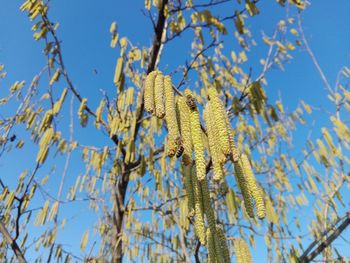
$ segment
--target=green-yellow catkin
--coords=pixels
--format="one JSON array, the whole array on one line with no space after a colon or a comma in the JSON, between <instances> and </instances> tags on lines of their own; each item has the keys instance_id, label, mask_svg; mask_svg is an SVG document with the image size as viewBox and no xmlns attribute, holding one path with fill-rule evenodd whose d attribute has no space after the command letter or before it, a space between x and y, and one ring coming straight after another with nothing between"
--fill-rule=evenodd
<instances>
[{"instance_id":1,"label":"green-yellow catkin","mask_svg":"<svg viewBox=\"0 0 350 263\"><path fill-rule=\"evenodd\" d=\"M192 140L191 136L190 115L190 110L187 104L186 103L186 99L183 97L179 97L177 101L177 110L178 118L180 129L184 150L182 157L182 163L186 166L192 164Z\"/></svg>"},{"instance_id":2,"label":"green-yellow catkin","mask_svg":"<svg viewBox=\"0 0 350 263\"><path fill-rule=\"evenodd\" d=\"M234 241L234 247L236 255L237 263L251 263L252 261L252 259L249 248L247 244L244 240L240 238L236 238Z\"/></svg>"},{"instance_id":3,"label":"green-yellow catkin","mask_svg":"<svg viewBox=\"0 0 350 263\"><path fill-rule=\"evenodd\" d=\"M208 102L204 110L204 119L206 126L209 144L209 148L211 159L212 159L213 169L214 174L213 179L216 181L220 181L223 177L223 167L222 169L223 158L225 161L225 156L223 155L219 146L217 143L217 135L215 131L215 123L212 115L211 106Z\"/></svg>"},{"instance_id":4,"label":"green-yellow catkin","mask_svg":"<svg viewBox=\"0 0 350 263\"><path fill-rule=\"evenodd\" d=\"M157 71L152 71L152 72L148 74L145 80L144 89L144 106L145 110L149 113L153 113L155 112L154 97L154 85L155 79L157 75Z\"/></svg>"},{"instance_id":5,"label":"green-yellow catkin","mask_svg":"<svg viewBox=\"0 0 350 263\"><path fill-rule=\"evenodd\" d=\"M196 172L198 180L201 181L205 179L206 175L206 162L204 154L204 147L199 113L197 107L192 107L190 110L190 117L191 135L194 151L196 167ZM194 99L192 92L188 89L185 90L185 94L187 101L187 102L192 99Z\"/></svg>"},{"instance_id":6,"label":"green-yellow catkin","mask_svg":"<svg viewBox=\"0 0 350 263\"><path fill-rule=\"evenodd\" d=\"M226 237L225 236L224 231L221 226L218 226L216 227L217 235L221 249L222 253L223 260L225 263L229 263L231 262L230 257L230 255L226 241Z\"/></svg>"},{"instance_id":7,"label":"green-yellow catkin","mask_svg":"<svg viewBox=\"0 0 350 263\"><path fill-rule=\"evenodd\" d=\"M236 163L234 165L236 181L241 191L243 197L244 203L247 213L249 217L254 218L254 212L251 193L249 190L247 181L246 180L243 168L242 160L241 159Z\"/></svg>"},{"instance_id":8,"label":"green-yellow catkin","mask_svg":"<svg viewBox=\"0 0 350 263\"><path fill-rule=\"evenodd\" d=\"M207 229L206 237L207 235L207 240L208 258L208 262L211 263L216 263L216 256L215 251L214 238L212 233L211 232L210 228Z\"/></svg>"},{"instance_id":9,"label":"green-yellow catkin","mask_svg":"<svg viewBox=\"0 0 350 263\"><path fill-rule=\"evenodd\" d=\"M155 108L156 116L161 119L162 118L165 116L165 112L164 95L164 77L162 73L160 72L158 72L155 79L154 86L154 94Z\"/></svg>"},{"instance_id":10,"label":"green-yellow catkin","mask_svg":"<svg viewBox=\"0 0 350 263\"><path fill-rule=\"evenodd\" d=\"M180 139L181 141L179 130L176 111L175 104L175 99L172 85L172 81L170 76L165 76L164 79L164 83L165 105L165 117L167 125L168 131L168 145L169 149L168 152L168 156L171 157L175 155L178 149L179 148L183 147L181 144Z\"/></svg>"},{"instance_id":11,"label":"green-yellow catkin","mask_svg":"<svg viewBox=\"0 0 350 263\"><path fill-rule=\"evenodd\" d=\"M217 88L212 87L207 90L209 91L208 92L209 98L212 104L212 110L214 117L215 123L217 127L219 140L219 143L222 150L225 155L230 155L231 153L230 141L229 137L229 133L226 120L227 116L224 106L219 97L219 95L216 89Z\"/></svg>"},{"instance_id":12,"label":"green-yellow catkin","mask_svg":"<svg viewBox=\"0 0 350 263\"><path fill-rule=\"evenodd\" d=\"M216 258L217 262L222 262L222 253L219 241L216 234L216 221L214 211L211 205L210 195L207 180L205 179L201 181L200 182L200 187L202 195L202 201L204 208L204 212L206 216L209 228L214 238L214 246Z\"/></svg>"},{"instance_id":13,"label":"green-yellow catkin","mask_svg":"<svg viewBox=\"0 0 350 263\"><path fill-rule=\"evenodd\" d=\"M230 125L228 121L229 136L231 152L231 159L234 163L238 162L239 158L239 152L235 144L234 139L234 134L233 130L230 126Z\"/></svg>"},{"instance_id":14,"label":"green-yellow catkin","mask_svg":"<svg viewBox=\"0 0 350 263\"><path fill-rule=\"evenodd\" d=\"M266 215L266 211L265 206L264 199L262 195L262 191L259 188L257 184L256 179L252 170L250 163L246 154L242 154L241 157L243 168L244 173L248 187L249 190L255 202L256 209L257 211L257 215L259 219L264 219Z\"/></svg>"},{"instance_id":15,"label":"green-yellow catkin","mask_svg":"<svg viewBox=\"0 0 350 263\"><path fill-rule=\"evenodd\" d=\"M185 187L188 201L188 206L189 216L191 217L194 215L195 211L194 212L195 204L195 200L193 186L191 174L192 167L188 165L188 166L183 165L182 168L184 180Z\"/></svg>"},{"instance_id":16,"label":"green-yellow catkin","mask_svg":"<svg viewBox=\"0 0 350 263\"><path fill-rule=\"evenodd\" d=\"M242 258L243 258L245 263L252 263L252 258L249 247L245 240L244 239L240 239L239 242L240 242L240 246Z\"/></svg>"},{"instance_id":17,"label":"green-yellow catkin","mask_svg":"<svg viewBox=\"0 0 350 263\"><path fill-rule=\"evenodd\" d=\"M195 232L198 238L202 245L206 245L206 232L204 220L204 213L202 193L200 187L200 185L197 178L196 171L195 167L193 166L191 170L191 176L193 188L194 197L195 209L195 219L194 224L195 228Z\"/></svg>"}]
</instances>

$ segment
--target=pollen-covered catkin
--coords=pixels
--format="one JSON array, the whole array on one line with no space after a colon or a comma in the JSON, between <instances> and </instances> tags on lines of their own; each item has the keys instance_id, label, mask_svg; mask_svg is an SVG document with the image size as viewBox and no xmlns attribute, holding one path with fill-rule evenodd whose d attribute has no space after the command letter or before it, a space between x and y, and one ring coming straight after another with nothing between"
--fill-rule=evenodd
<instances>
[{"instance_id":1,"label":"pollen-covered catkin","mask_svg":"<svg viewBox=\"0 0 350 263\"><path fill-rule=\"evenodd\" d=\"M245 177L242 160L241 159L236 163L234 164L235 174L236 180L242 194L246 211L249 216L249 217L254 218L254 210L252 200L251 192L249 191L248 184Z\"/></svg>"},{"instance_id":2,"label":"pollen-covered catkin","mask_svg":"<svg viewBox=\"0 0 350 263\"><path fill-rule=\"evenodd\" d=\"M144 86L144 106L145 110L149 113L153 113L155 112L154 97L154 85L155 79L157 75L157 71L153 71L147 75Z\"/></svg>"},{"instance_id":3,"label":"pollen-covered catkin","mask_svg":"<svg viewBox=\"0 0 350 263\"><path fill-rule=\"evenodd\" d=\"M217 238L218 238L222 253L223 260L225 263L229 263L231 262L230 257L230 255L226 241L226 237L225 236L224 231L221 226L216 225L218 226L216 228L217 234Z\"/></svg>"},{"instance_id":4,"label":"pollen-covered catkin","mask_svg":"<svg viewBox=\"0 0 350 263\"><path fill-rule=\"evenodd\" d=\"M164 79L164 83L165 105L165 117L168 129L168 141L169 145L168 156L172 157L173 156L175 155L178 149L179 148L183 147L181 141L178 124L175 106L175 101L174 94L172 86L172 82L170 76L165 76Z\"/></svg>"},{"instance_id":5,"label":"pollen-covered catkin","mask_svg":"<svg viewBox=\"0 0 350 263\"><path fill-rule=\"evenodd\" d=\"M212 233L211 232L210 228L207 229L206 237L207 235L207 240L208 258L208 262L211 263L216 263L216 259L214 243L214 238Z\"/></svg>"},{"instance_id":6,"label":"pollen-covered catkin","mask_svg":"<svg viewBox=\"0 0 350 263\"><path fill-rule=\"evenodd\" d=\"M224 106L221 101L219 97L218 93L214 87L210 87L208 91L209 98L212 104L212 110L214 117L215 123L217 127L218 131L219 143L222 150L225 155L230 155L231 151L230 144L229 133L226 121L227 116L226 113Z\"/></svg>"},{"instance_id":7,"label":"pollen-covered catkin","mask_svg":"<svg viewBox=\"0 0 350 263\"><path fill-rule=\"evenodd\" d=\"M156 116L159 118L163 118L165 115L164 94L164 77L162 73L160 72L158 72L156 77L155 79L154 88L154 92L155 108Z\"/></svg>"},{"instance_id":8,"label":"pollen-covered catkin","mask_svg":"<svg viewBox=\"0 0 350 263\"><path fill-rule=\"evenodd\" d=\"M180 129L184 151L182 157L182 163L186 166L192 164L192 141L191 136L190 115L190 110L187 104L186 103L186 99L183 97L179 97L177 101L177 112Z\"/></svg>"},{"instance_id":9,"label":"pollen-covered catkin","mask_svg":"<svg viewBox=\"0 0 350 263\"><path fill-rule=\"evenodd\" d=\"M195 219L194 224L195 228L195 232L201 244L205 245L206 243L206 232L204 220L204 211L203 205L204 207L203 201L202 194L199 183L197 178L196 171L195 167L193 166L191 170L191 176L193 188L194 197L195 209Z\"/></svg>"},{"instance_id":10,"label":"pollen-covered catkin","mask_svg":"<svg viewBox=\"0 0 350 263\"><path fill-rule=\"evenodd\" d=\"M207 180L205 179L199 182L202 194L204 210L210 230L214 238L214 246L216 258L217 261L220 262L222 261L222 253L220 245L218 238L216 238L216 223L214 211L211 205L210 195Z\"/></svg>"},{"instance_id":11,"label":"pollen-covered catkin","mask_svg":"<svg viewBox=\"0 0 350 263\"><path fill-rule=\"evenodd\" d=\"M217 135L215 131L215 123L213 119L210 102L208 102L204 110L204 119L206 126L209 144L209 148L210 154L212 160L214 176L213 177L214 180L217 181L221 180L223 177L223 171L222 164L224 159L225 161L225 157L221 151L221 150L217 143Z\"/></svg>"},{"instance_id":12,"label":"pollen-covered catkin","mask_svg":"<svg viewBox=\"0 0 350 263\"><path fill-rule=\"evenodd\" d=\"M241 158L242 162L243 168L244 173L248 187L249 190L255 202L257 213L258 218L261 219L265 218L266 214L265 204L263 199L262 192L259 188L257 184L256 179L253 173L250 163L246 154L242 154Z\"/></svg>"},{"instance_id":13,"label":"pollen-covered catkin","mask_svg":"<svg viewBox=\"0 0 350 263\"><path fill-rule=\"evenodd\" d=\"M192 167L189 165L187 166L183 165L182 168L184 178L184 182L187 196L188 202L188 208L189 214L191 217L193 216L195 212L194 207L195 209L195 202L193 186L191 174Z\"/></svg>"},{"instance_id":14,"label":"pollen-covered catkin","mask_svg":"<svg viewBox=\"0 0 350 263\"><path fill-rule=\"evenodd\" d=\"M231 156L232 162L236 163L237 161L238 163L239 157L239 152L235 144L234 139L234 134L233 130L230 126L229 122L228 121L229 136L231 151Z\"/></svg>"},{"instance_id":15,"label":"pollen-covered catkin","mask_svg":"<svg viewBox=\"0 0 350 263\"><path fill-rule=\"evenodd\" d=\"M206 175L206 163L204 153L204 147L201 128L200 119L199 113L197 107L190 109L190 119L191 131L191 135L194 151L196 166L196 172L198 180L201 181L205 179ZM191 100L191 98L194 98L192 92L188 89L185 90L185 95L187 100Z\"/></svg>"}]
</instances>

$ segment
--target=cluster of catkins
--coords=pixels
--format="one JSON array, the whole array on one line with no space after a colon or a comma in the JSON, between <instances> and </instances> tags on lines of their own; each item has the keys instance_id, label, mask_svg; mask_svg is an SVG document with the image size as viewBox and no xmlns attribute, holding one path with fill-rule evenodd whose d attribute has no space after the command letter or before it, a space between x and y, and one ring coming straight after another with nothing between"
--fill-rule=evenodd
<instances>
[{"instance_id":1,"label":"cluster of catkins","mask_svg":"<svg viewBox=\"0 0 350 263\"><path fill-rule=\"evenodd\" d=\"M167 153L168 157L182 156L182 167L188 200L190 215L194 222L195 232L200 242L208 248L210 262L230 262L229 254L224 233L220 226L216 225L215 215L211 203L206 175L207 165L205 157L205 149L203 139L203 129L201 125L199 112L194 94L188 89L184 90L184 95L175 97L170 76L164 76L160 71L153 71L146 77L144 88L144 106L146 111L155 115L159 118L165 118L168 130L167 147ZM214 181L221 181L224 177L223 165L230 159L234 164L236 180L242 194L247 213L250 217L254 218L254 201L258 218L263 219L265 215L265 206L261 190L257 183L247 156L239 153L234 143L234 135L224 106L215 87L209 87L208 92L208 99L203 112L209 146L209 151L212 162ZM208 226L206 231L204 216L207 218Z\"/></svg>"}]
</instances>

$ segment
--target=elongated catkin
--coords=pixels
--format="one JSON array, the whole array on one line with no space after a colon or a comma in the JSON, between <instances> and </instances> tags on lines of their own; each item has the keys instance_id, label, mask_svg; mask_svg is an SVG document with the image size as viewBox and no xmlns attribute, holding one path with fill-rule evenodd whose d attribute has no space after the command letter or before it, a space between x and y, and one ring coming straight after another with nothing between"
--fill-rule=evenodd
<instances>
[{"instance_id":1,"label":"elongated catkin","mask_svg":"<svg viewBox=\"0 0 350 263\"><path fill-rule=\"evenodd\" d=\"M226 118L227 118L226 112L224 106L221 101L218 93L214 87L210 87L208 91L209 98L212 104L212 110L217 128L218 131L219 143L222 150L225 155L230 155L231 152L229 134Z\"/></svg>"},{"instance_id":2,"label":"elongated catkin","mask_svg":"<svg viewBox=\"0 0 350 263\"><path fill-rule=\"evenodd\" d=\"M229 263L231 262L230 257L230 255L226 241L226 238L223 230L222 227L217 225L216 229L217 233L217 238L218 238L222 253L223 260L225 263Z\"/></svg>"},{"instance_id":3,"label":"elongated catkin","mask_svg":"<svg viewBox=\"0 0 350 263\"><path fill-rule=\"evenodd\" d=\"M234 247L236 255L237 263L251 263L252 261L252 259L249 248L247 244L244 240L240 238L236 238L234 241Z\"/></svg>"},{"instance_id":4,"label":"elongated catkin","mask_svg":"<svg viewBox=\"0 0 350 263\"><path fill-rule=\"evenodd\" d=\"M156 78L155 77L154 90L154 94L155 106L156 116L159 118L163 118L165 115L164 94L164 77L162 73L160 72L158 72Z\"/></svg>"},{"instance_id":5,"label":"elongated catkin","mask_svg":"<svg viewBox=\"0 0 350 263\"><path fill-rule=\"evenodd\" d=\"M249 191L248 184L245 177L243 165L241 158L237 163L234 164L235 174L236 180L239 187L241 191L243 197L244 203L247 213L249 217L254 218L254 210L252 200L251 192Z\"/></svg>"},{"instance_id":6,"label":"elongated catkin","mask_svg":"<svg viewBox=\"0 0 350 263\"><path fill-rule=\"evenodd\" d=\"M261 219L265 218L266 214L265 204L263 199L262 192L259 188L257 184L256 179L253 173L250 163L246 154L242 154L241 157L243 168L243 170L247 184L250 194L253 198L254 199L257 211L257 215L259 219Z\"/></svg>"},{"instance_id":7,"label":"elongated catkin","mask_svg":"<svg viewBox=\"0 0 350 263\"><path fill-rule=\"evenodd\" d=\"M207 240L208 258L208 262L211 263L215 263L217 262L216 259L215 249L213 233L212 235L211 231L209 227L207 230L206 237L207 235Z\"/></svg>"},{"instance_id":8,"label":"elongated catkin","mask_svg":"<svg viewBox=\"0 0 350 263\"><path fill-rule=\"evenodd\" d=\"M210 102L208 102L204 110L204 119L206 126L209 144L209 148L210 154L212 160L214 176L213 177L214 180L217 181L221 180L223 177L223 171L222 164L226 158L225 157L222 152L217 142L217 135L215 131L215 123L212 115Z\"/></svg>"},{"instance_id":9,"label":"elongated catkin","mask_svg":"<svg viewBox=\"0 0 350 263\"><path fill-rule=\"evenodd\" d=\"M187 166L191 164L192 164L192 140L191 136L190 115L190 110L187 104L186 103L186 99L183 97L179 97L177 101L177 112L179 123L182 141L183 143L184 151L182 157L182 163Z\"/></svg>"},{"instance_id":10,"label":"elongated catkin","mask_svg":"<svg viewBox=\"0 0 350 263\"><path fill-rule=\"evenodd\" d=\"M154 85L155 79L157 75L157 71L153 71L147 75L144 86L144 106L145 110L149 113L153 113L155 112L154 95Z\"/></svg>"},{"instance_id":11,"label":"elongated catkin","mask_svg":"<svg viewBox=\"0 0 350 263\"><path fill-rule=\"evenodd\" d=\"M190 111L191 136L193 145L196 165L196 171L197 177L199 181L204 180L206 176L206 163L204 153L204 147L199 113L197 107L192 107ZM193 101L194 97L192 93L189 89L185 89L185 94L187 102Z\"/></svg>"},{"instance_id":12,"label":"elongated catkin","mask_svg":"<svg viewBox=\"0 0 350 263\"><path fill-rule=\"evenodd\" d=\"M185 187L188 201L188 207L189 215L192 217L194 215L195 211L195 200L193 186L191 173L192 168L189 164L188 166L183 165L182 168L182 169L184 180Z\"/></svg>"},{"instance_id":13,"label":"elongated catkin","mask_svg":"<svg viewBox=\"0 0 350 263\"><path fill-rule=\"evenodd\" d=\"M176 111L175 106L175 101L174 94L172 86L172 82L170 76L165 76L164 79L164 83L165 105L165 119L167 124L168 130L168 145L169 143L168 156L170 156L171 157L175 155L178 149L182 147L178 124Z\"/></svg>"},{"instance_id":14,"label":"elongated catkin","mask_svg":"<svg viewBox=\"0 0 350 263\"><path fill-rule=\"evenodd\" d=\"M194 196L195 210L195 220L194 224L195 228L195 232L201 244L205 245L206 243L206 232L204 220L204 206L203 201L202 194L196 173L196 170L194 166L193 166L191 170L191 174L193 189Z\"/></svg>"}]
</instances>

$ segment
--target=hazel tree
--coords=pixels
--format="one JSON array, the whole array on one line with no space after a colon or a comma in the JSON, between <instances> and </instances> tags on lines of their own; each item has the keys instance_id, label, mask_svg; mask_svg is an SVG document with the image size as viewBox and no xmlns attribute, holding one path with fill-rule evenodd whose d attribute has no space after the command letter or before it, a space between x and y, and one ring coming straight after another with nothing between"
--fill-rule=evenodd
<instances>
[{"instance_id":1,"label":"hazel tree","mask_svg":"<svg viewBox=\"0 0 350 263\"><path fill-rule=\"evenodd\" d=\"M112 92L103 91L99 99L84 97L71 76L62 47L59 24L50 18L55 11L50 0L25 0L20 7L32 24L33 38L42 49L45 60L42 69L30 82L19 80L10 86L6 95L0 99L0 160L26 148L31 150L22 173L0 178L0 257L5 262L123 262L251 262L257 250L266 250L268 262L309 262L318 258L327 262L346 259L334 243L350 223L346 189L349 185L348 166L350 161L346 153L349 148L350 134L346 117L350 108L349 68L341 67L334 87L330 84L307 40L302 25L302 15L305 9L312 8L307 0L277 0L275 4L287 15L275 25L272 35L253 34L252 27L262 30L253 18L265 12L260 0L218 0L198 1L146 0L142 11L153 30L150 47L137 45L118 32L117 21L110 25L111 46L117 53L114 78L109 81L114 87ZM285 69L285 63L293 63L293 51L304 49L318 71L334 108L328 115L328 126L315 131L318 137L305 140L304 148L292 151L297 129L305 124L315 109L302 100L295 110L286 110L281 99L273 100L267 74L274 69L274 75ZM73 249L62 238L68 226L81 224L64 208L73 203L86 207L94 221L80 238L81 246ZM167 67L161 67L164 53L173 52L169 45L182 45L184 35L190 36L191 50L181 66L166 61ZM257 46L264 46L267 53L250 63L252 55ZM52 177L60 178L53 189L45 186ZM0 81L6 80L6 65L0 65ZM301 214L306 210L311 218L305 227ZM68 171L73 166L84 167L79 175ZM87 144L79 137L84 132L91 137ZM104 137L105 145L96 144L94 137ZM74 183L67 186L67 176L73 178ZM8 168L17 163L4 163Z\"/></svg>"}]
</instances>

